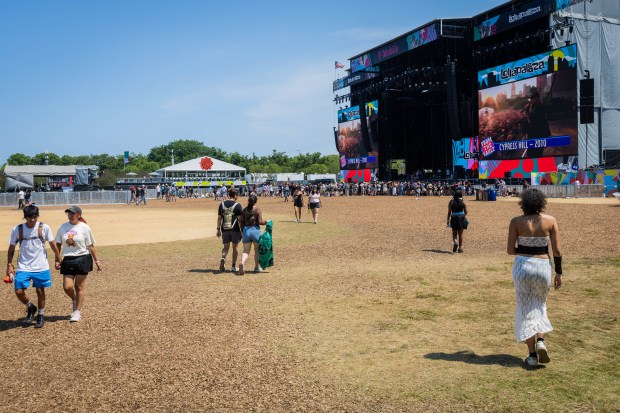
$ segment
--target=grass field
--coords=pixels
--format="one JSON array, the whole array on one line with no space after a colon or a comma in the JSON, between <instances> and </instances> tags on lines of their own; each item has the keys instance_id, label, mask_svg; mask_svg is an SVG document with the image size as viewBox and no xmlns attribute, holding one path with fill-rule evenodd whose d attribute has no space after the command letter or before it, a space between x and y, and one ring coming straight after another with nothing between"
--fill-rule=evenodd
<instances>
[{"instance_id":1,"label":"grass field","mask_svg":"<svg viewBox=\"0 0 620 413\"><path fill-rule=\"evenodd\" d=\"M70 324L67 319L71 302L63 293L59 273L54 273L54 286L48 291L47 322L43 329L23 328L20 322L26 312L7 284L0 288L0 380L4 385L0 412L64 411L278 411L416 412L421 411L566 411L597 412L618 411L620 404L620 247L617 222L620 215L620 205L615 199L550 200L547 210L559 220L564 261L564 286L548 296L549 317L555 329L547 338L552 363L536 369L525 369L526 346L513 341L514 292L511 277L512 258L505 253L508 222L521 211L513 198L489 202L468 201L470 226L465 235L464 254L452 254L449 230L445 226L447 198L353 197L323 199L318 226L304 212L305 223L294 223L292 205L277 199L259 199L265 218L274 220L275 266L263 273L238 276L217 270L221 241L214 237L216 204L211 200L180 200L175 204L152 201L147 208L128 206L83 206L96 238L105 271L89 275L82 322ZM42 208L41 219L55 230L64 218L61 207ZM0 225L6 236L21 217L17 210L0 209Z\"/></svg>"}]
</instances>

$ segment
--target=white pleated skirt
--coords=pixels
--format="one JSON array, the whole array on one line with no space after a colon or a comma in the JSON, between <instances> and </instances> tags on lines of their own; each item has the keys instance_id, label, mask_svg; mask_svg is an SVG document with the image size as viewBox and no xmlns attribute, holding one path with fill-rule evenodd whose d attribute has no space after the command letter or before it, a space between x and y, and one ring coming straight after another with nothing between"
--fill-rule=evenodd
<instances>
[{"instance_id":1,"label":"white pleated skirt","mask_svg":"<svg viewBox=\"0 0 620 413\"><path fill-rule=\"evenodd\" d=\"M523 342L538 333L546 333L553 330L547 314L546 300L552 284L551 276L552 268L550 260L545 258L535 258L517 255L513 265L512 273L516 294L516 301L514 331L517 342Z\"/></svg>"}]
</instances>

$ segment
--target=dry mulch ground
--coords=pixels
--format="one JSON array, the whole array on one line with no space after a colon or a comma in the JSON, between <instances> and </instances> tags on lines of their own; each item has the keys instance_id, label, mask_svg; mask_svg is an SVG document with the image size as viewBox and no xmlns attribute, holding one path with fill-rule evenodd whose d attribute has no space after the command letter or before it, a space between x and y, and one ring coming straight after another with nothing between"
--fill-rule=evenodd
<instances>
[{"instance_id":1,"label":"dry mulch ground","mask_svg":"<svg viewBox=\"0 0 620 413\"><path fill-rule=\"evenodd\" d=\"M519 406L523 389L532 387L530 398L551 397L542 407L566 406L586 411L609 409L618 399L609 393L588 393L594 381L580 366L618 366L608 353L619 341L616 299L620 283L610 277L617 274L620 255L616 225L620 212L616 201L550 200L547 211L559 219L566 270L565 287L550 295L550 318L557 330L550 337L553 364L533 375L521 368L525 349L512 338L512 307L511 258L505 254L508 221L520 211L513 199L485 203L469 201L471 228L466 231L465 254L452 254L449 230L445 228L447 198L345 197L324 199L317 226L304 211L304 223L293 223L292 204L278 199L259 199L265 218L274 220L276 266L261 274L238 276L217 271L220 241L213 236L217 203L210 200L180 200L175 204L152 201L148 207L90 206L84 208L96 237L105 241L99 249L105 272L89 275L82 323L71 324L66 320L70 304L61 287L61 277L54 273L54 285L48 292L47 325L39 330L20 324L24 311L8 285L0 289L0 380L5 384L0 411L422 411L511 410ZM42 220L54 228L63 220L62 208L42 208ZM7 233L20 214L13 210L1 210L0 222ZM603 372L596 380L613 387L615 375ZM561 383L577 379L572 395L562 392ZM194 239L198 230L207 238ZM588 351L586 346L593 343L597 351Z\"/></svg>"}]
</instances>

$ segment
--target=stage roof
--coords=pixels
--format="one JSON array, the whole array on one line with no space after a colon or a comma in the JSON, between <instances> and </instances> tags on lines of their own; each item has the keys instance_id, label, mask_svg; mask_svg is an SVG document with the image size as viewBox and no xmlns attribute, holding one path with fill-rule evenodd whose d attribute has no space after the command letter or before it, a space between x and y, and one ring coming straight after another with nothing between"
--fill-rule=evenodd
<instances>
[{"instance_id":1,"label":"stage roof","mask_svg":"<svg viewBox=\"0 0 620 413\"><path fill-rule=\"evenodd\" d=\"M193 171L206 171L201 168L200 162L204 157L200 157L194 159L183 162L164 168L159 169L158 171L174 172ZM211 157L213 164L209 171L245 171L246 169L242 167L231 164Z\"/></svg>"}]
</instances>

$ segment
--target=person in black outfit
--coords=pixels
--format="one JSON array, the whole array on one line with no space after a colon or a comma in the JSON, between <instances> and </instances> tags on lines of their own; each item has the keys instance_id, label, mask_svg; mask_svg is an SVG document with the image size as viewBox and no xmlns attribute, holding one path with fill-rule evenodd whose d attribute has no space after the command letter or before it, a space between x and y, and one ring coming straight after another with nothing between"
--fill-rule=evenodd
<instances>
[{"instance_id":1,"label":"person in black outfit","mask_svg":"<svg viewBox=\"0 0 620 413\"><path fill-rule=\"evenodd\" d=\"M453 252L463 253L463 231L467 228L468 222L466 217L467 213L467 208L463 200L462 190L457 190L449 203L447 219L447 225L452 228ZM457 242L457 234L458 236L458 245Z\"/></svg>"}]
</instances>

